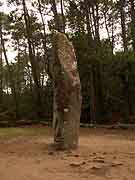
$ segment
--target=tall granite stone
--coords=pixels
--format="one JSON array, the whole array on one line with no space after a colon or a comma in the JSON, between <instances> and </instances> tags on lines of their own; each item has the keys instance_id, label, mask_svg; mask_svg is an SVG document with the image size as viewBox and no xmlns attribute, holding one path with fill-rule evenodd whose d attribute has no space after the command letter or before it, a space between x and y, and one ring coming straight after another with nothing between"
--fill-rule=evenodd
<instances>
[{"instance_id":1,"label":"tall granite stone","mask_svg":"<svg viewBox=\"0 0 135 180\"><path fill-rule=\"evenodd\" d=\"M54 111L53 117L54 137L54 141L57 148L64 149L68 149L77 148L78 144L79 136L80 116L81 112L81 104L82 100L81 93L81 88L79 74L77 70L77 63L73 45L72 44L68 39L65 34L59 32L55 32L54 35L54 43L55 55L55 59L53 67L54 92L54 106L53 113Z\"/></svg>"}]
</instances>

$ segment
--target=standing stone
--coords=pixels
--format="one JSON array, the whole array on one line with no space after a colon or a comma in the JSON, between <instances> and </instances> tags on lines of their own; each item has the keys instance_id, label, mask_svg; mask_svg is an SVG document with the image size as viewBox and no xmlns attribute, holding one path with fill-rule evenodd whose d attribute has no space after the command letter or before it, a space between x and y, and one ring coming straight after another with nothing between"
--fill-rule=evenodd
<instances>
[{"instance_id":1,"label":"standing stone","mask_svg":"<svg viewBox=\"0 0 135 180\"><path fill-rule=\"evenodd\" d=\"M77 70L77 63L75 54L74 49L72 44L64 34L59 32L55 32L54 37L54 38L55 60L53 68L54 91L54 104L53 117L54 137L54 141L57 148L62 149L66 149L77 148L78 144L79 134L80 119L81 109L81 104L82 100L81 95L81 88L79 74Z\"/></svg>"}]
</instances>

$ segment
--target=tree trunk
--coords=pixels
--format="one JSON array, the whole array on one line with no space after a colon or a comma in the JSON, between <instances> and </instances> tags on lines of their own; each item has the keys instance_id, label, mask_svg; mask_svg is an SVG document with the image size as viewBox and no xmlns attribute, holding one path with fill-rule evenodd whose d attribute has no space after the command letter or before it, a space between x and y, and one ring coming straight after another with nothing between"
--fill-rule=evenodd
<instances>
[{"instance_id":1,"label":"tree trunk","mask_svg":"<svg viewBox=\"0 0 135 180\"><path fill-rule=\"evenodd\" d=\"M105 26L107 33L110 46L112 50L112 55L113 53L114 46L113 48L112 44L111 37L110 35L109 28L107 22L107 18L106 11L103 11L104 19Z\"/></svg>"},{"instance_id":2,"label":"tree trunk","mask_svg":"<svg viewBox=\"0 0 135 180\"><path fill-rule=\"evenodd\" d=\"M89 9L88 0L86 0L84 1L85 7L85 13L86 19L86 23L87 27L86 25L87 29L88 37L89 43L89 47L91 43L92 44L93 39L92 36L90 21L90 13Z\"/></svg>"},{"instance_id":3,"label":"tree trunk","mask_svg":"<svg viewBox=\"0 0 135 180\"><path fill-rule=\"evenodd\" d=\"M132 45L134 53L135 51L135 1L134 0L130 0L131 9L130 7L131 11L130 9L131 17L131 31Z\"/></svg>"},{"instance_id":4,"label":"tree trunk","mask_svg":"<svg viewBox=\"0 0 135 180\"><path fill-rule=\"evenodd\" d=\"M62 19L62 23L63 29L62 27L64 34L65 32L65 22L64 9L64 0L60 0L61 12Z\"/></svg>"},{"instance_id":5,"label":"tree trunk","mask_svg":"<svg viewBox=\"0 0 135 180\"><path fill-rule=\"evenodd\" d=\"M59 16L57 10L56 1L54 0L50 0L52 7L52 9L54 16L55 27L57 31L61 32L61 29Z\"/></svg>"},{"instance_id":6,"label":"tree trunk","mask_svg":"<svg viewBox=\"0 0 135 180\"><path fill-rule=\"evenodd\" d=\"M43 41L44 55L44 60L45 68L49 76L50 76L51 72L50 74L49 63L47 60L47 57L46 52L47 54L46 40L47 42L46 35L46 27L43 15L41 7L43 6L41 6L41 2L42 1L38 0L38 7L42 22L43 28Z\"/></svg>"},{"instance_id":7,"label":"tree trunk","mask_svg":"<svg viewBox=\"0 0 135 180\"><path fill-rule=\"evenodd\" d=\"M96 117L96 101L95 86L94 78L95 76L94 71L94 67L92 63L90 66L90 77L89 81L90 85L90 123L93 124L95 123ZM88 53L89 57L90 55L95 53L95 46L94 41L92 37L92 35L90 23L90 10L89 1L87 0L84 1L85 5L86 21L88 36L89 51ZM95 37L95 34L94 35Z\"/></svg>"},{"instance_id":8,"label":"tree trunk","mask_svg":"<svg viewBox=\"0 0 135 180\"><path fill-rule=\"evenodd\" d=\"M24 18L26 27L26 31L28 43L29 57L32 69L32 75L34 80L35 94L36 98L37 110L38 115L40 116L41 106L42 108L41 97L40 85L38 77L37 66L35 57L33 53L32 38L31 27L29 19L29 15L26 7L25 0L23 0L22 4L23 3Z\"/></svg>"},{"instance_id":9,"label":"tree trunk","mask_svg":"<svg viewBox=\"0 0 135 180\"><path fill-rule=\"evenodd\" d=\"M94 76L94 69L92 65L91 64L90 75L90 123L91 125L95 124L96 120L96 98L95 91Z\"/></svg>"},{"instance_id":10,"label":"tree trunk","mask_svg":"<svg viewBox=\"0 0 135 180\"><path fill-rule=\"evenodd\" d=\"M126 26L125 21L126 23L125 14L125 8L124 10L125 6L125 0L120 0L120 15L121 21L122 35L123 47L125 52L128 51L127 39L126 30Z\"/></svg>"},{"instance_id":11,"label":"tree trunk","mask_svg":"<svg viewBox=\"0 0 135 180\"><path fill-rule=\"evenodd\" d=\"M98 48L100 47L100 41L99 26L100 26L99 23L99 7L98 3L95 3L95 6L93 3L92 8L92 12L94 24L95 34L95 40L96 44L95 42L96 47L95 50L96 48L98 52Z\"/></svg>"},{"instance_id":12,"label":"tree trunk","mask_svg":"<svg viewBox=\"0 0 135 180\"><path fill-rule=\"evenodd\" d=\"M2 53L2 42L0 39L0 105L2 105L3 99L3 66Z\"/></svg>"}]
</instances>

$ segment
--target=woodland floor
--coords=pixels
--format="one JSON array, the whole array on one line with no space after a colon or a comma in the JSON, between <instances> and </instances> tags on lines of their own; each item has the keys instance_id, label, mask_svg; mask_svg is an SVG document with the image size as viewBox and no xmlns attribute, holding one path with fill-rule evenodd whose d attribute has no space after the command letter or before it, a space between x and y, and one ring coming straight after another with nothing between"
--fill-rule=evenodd
<instances>
[{"instance_id":1,"label":"woodland floor","mask_svg":"<svg viewBox=\"0 0 135 180\"><path fill-rule=\"evenodd\" d=\"M52 142L52 129L45 127L33 127L29 128L12 128L0 129L0 180L135 180L135 133L134 129L128 129L124 130L118 129L106 129L102 128L88 129L81 129L80 135L80 146L78 150L61 152L57 151L53 152L48 143Z\"/></svg>"}]
</instances>

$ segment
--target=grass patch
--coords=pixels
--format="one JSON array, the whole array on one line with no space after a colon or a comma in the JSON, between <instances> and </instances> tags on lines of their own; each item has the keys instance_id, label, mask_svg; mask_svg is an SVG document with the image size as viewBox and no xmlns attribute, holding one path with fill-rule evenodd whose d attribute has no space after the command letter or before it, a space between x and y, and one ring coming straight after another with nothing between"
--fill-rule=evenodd
<instances>
[{"instance_id":1,"label":"grass patch","mask_svg":"<svg viewBox=\"0 0 135 180\"><path fill-rule=\"evenodd\" d=\"M42 128L37 127L21 128L15 128L12 127L8 128L0 128L0 137L6 136L9 137L13 137L22 135L25 136L30 136L45 135L50 135L51 129L47 127L48 128L44 127L40 127Z\"/></svg>"}]
</instances>

